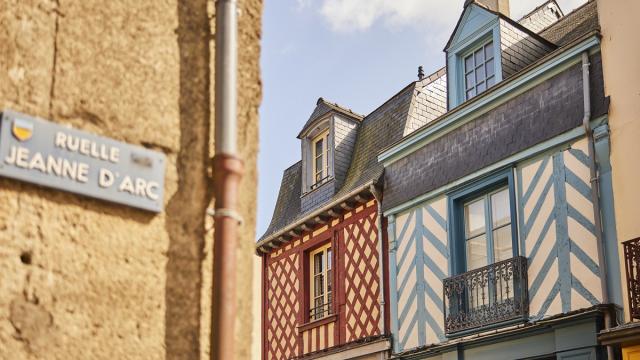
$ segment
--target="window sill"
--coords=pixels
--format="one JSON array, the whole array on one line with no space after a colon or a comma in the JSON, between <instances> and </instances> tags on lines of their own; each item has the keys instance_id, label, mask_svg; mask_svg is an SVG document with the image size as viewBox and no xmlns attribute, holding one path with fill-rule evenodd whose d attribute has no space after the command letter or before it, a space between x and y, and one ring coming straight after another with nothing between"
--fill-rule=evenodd
<instances>
[{"instance_id":1,"label":"window sill","mask_svg":"<svg viewBox=\"0 0 640 360\"><path fill-rule=\"evenodd\" d=\"M325 317L321 319L312 321L301 325L297 327L299 333L318 327L324 325L334 322L337 320L337 314L333 314Z\"/></svg>"},{"instance_id":2,"label":"window sill","mask_svg":"<svg viewBox=\"0 0 640 360\"><path fill-rule=\"evenodd\" d=\"M301 195L301 198L306 196L312 193L317 191L322 188L326 185L333 182L336 179L333 177L329 177L329 178L321 183L317 186L312 189L309 190Z\"/></svg>"}]
</instances>

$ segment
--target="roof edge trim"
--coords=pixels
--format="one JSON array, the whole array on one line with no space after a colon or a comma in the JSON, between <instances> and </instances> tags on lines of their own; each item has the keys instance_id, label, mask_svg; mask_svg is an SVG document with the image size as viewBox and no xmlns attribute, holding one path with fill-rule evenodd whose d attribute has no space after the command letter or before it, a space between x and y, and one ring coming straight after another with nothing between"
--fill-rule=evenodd
<instances>
[{"instance_id":1,"label":"roof edge trim","mask_svg":"<svg viewBox=\"0 0 640 360\"><path fill-rule=\"evenodd\" d=\"M270 244L274 240L299 226L313 218L322 214L334 208L343 202L347 201L352 198L363 192L370 191L371 187L377 185L378 181L374 180L366 183L341 197L334 200L328 203L322 207L300 218L281 229L265 237L254 245L258 255L261 251L260 249Z\"/></svg>"}]
</instances>

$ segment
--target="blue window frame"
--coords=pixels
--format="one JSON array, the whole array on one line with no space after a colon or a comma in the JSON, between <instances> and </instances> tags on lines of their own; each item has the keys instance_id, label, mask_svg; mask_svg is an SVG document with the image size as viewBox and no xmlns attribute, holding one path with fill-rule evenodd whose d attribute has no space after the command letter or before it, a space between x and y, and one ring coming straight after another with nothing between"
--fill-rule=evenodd
<instances>
[{"instance_id":1,"label":"blue window frame","mask_svg":"<svg viewBox=\"0 0 640 360\"><path fill-rule=\"evenodd\" d=\"M508 168L462 187L449 194L449 215L451 227L449 233L449 240L451 251L451 258L452 274L459 274L500 261L512 258L518 255L515 191L512 168Z\"/></svg>"}]
</instances>

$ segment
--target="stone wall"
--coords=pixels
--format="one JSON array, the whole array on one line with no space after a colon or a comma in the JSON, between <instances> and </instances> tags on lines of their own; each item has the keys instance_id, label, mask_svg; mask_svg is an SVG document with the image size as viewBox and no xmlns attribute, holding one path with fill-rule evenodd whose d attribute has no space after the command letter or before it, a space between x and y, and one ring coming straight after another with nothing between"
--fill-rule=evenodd
<instances>
[{"instance_id":1,"label":"stone wall","mask_svg":"<svg viewBox=\"0 0 640 360\"><path fill-rule=\"evenodd\" d=\"M191 359L208 357L211 275L211 223L205 214L213 195L211 160L213 154L214 22L214 0L137 1L55 0L3 0L0 8L0 103L4 107L166 153L167 157L164 212L156 215L131 208L0 178L0 359ZM237 345L240 360L252 357L246 334L251 331L251 286L255 216L257 120L261 91L258 62L262 0L239 0L239 35L239 147L246 169L240 192L244 222L238 254L239 263Z\"/></svg>"}]
</instances>

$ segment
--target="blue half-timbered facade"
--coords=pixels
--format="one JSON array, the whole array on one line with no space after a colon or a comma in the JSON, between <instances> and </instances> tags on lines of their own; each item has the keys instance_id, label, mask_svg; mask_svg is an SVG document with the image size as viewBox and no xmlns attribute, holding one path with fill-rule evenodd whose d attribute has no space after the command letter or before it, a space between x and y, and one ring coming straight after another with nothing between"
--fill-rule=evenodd
<instances>
[{"instance_id":1,"label":"blue half-timbered facade","mask_svg":"<svg viewBox=\"0 0 640 360\"><path fill-rule=\"evenodd\" d=\"M378 158L385 168L382 208L388 222L392 358L415 359L606 359L607 349L598 344L597 333L616 318L616 305L622 304L613 214L606 210L612 205L607 124L608 100L604 97L596 5L591 1L565 16L554 0L544 4L517 22L508 17L508 1L466 1L463 13L445 49L448 110L382 151Z\"/></svg>"}]
</instances>

